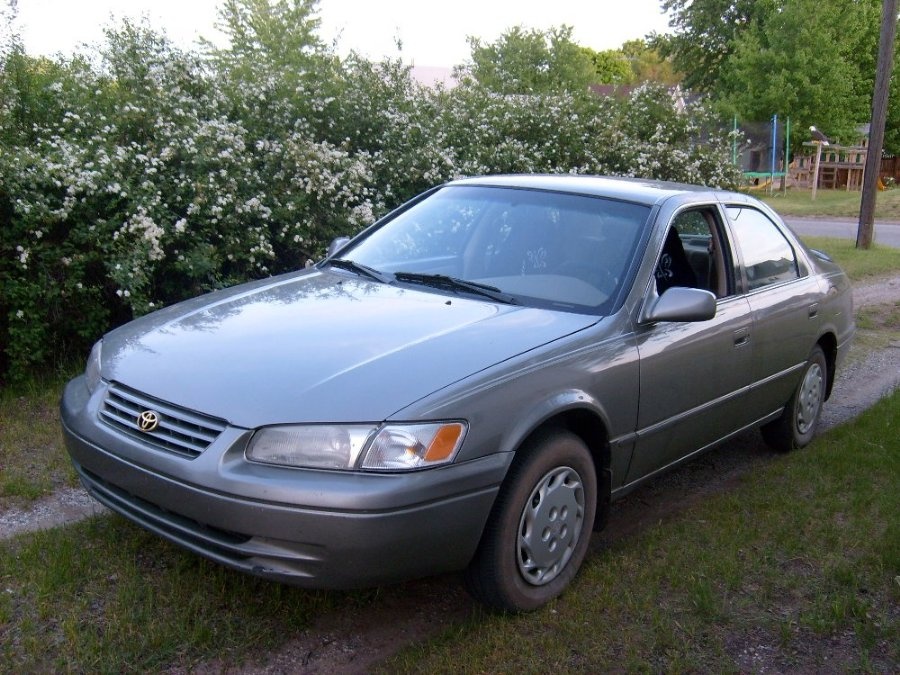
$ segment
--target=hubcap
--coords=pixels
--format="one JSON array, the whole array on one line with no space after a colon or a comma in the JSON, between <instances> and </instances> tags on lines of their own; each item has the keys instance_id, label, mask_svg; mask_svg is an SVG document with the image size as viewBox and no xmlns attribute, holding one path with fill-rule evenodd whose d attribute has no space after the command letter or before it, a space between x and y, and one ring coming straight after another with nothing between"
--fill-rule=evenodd
<instances>
[{"instance_id":1,"label":"hubcap","mask_svg":"<svg viewBox=\"0 0 900 675\"><path fill-rule=\"evenodd\" d=\"M822 401L824 387L823 382L823 373L819 364L813 363L807 371L801 384L799 392L796 410L796 425L800 434L806 434L816 421Z\"/></svg>"},{"instance_id":2,"label":"hubcap","mask_svg":"<svg viewBox=\"0 0 900 675\"><path fill-rule=\"evenodd\" d=\"M539 586L549 583L565 568L579 540L584 521L584 490L579 473L568 467L557 467L549 472L537 483L526 504L520 520L517 553L517 560L520 572L530 584Z\"/></svg>"}]
</instances>

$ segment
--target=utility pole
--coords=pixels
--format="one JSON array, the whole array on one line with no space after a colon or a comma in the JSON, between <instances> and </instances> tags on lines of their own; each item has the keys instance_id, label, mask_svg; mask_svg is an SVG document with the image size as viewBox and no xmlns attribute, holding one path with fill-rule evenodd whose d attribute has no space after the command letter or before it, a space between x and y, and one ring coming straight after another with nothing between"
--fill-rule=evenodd
<instances>
[{"instance_id":1,"label":"utility pole","mask_svg":"<svg viewBox=\"0 0 900 675\"><path fill-rule=\"evenodd\" d=\"M880 165L883 147L886 113L897 21L898 0L883 0L883 6L878 58L873 98L868 150L866 158L856 247L860 249L870 249L873 240L874 230L874 216Z\"/></svg>"}]
</instances>

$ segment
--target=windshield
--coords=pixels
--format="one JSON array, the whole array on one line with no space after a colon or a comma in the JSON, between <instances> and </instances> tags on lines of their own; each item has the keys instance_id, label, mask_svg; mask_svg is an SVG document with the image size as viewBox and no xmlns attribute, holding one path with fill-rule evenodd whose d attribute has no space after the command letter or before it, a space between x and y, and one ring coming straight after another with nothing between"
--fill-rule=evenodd
<instances>
[{"instance_id":1,"label":"windshield","mask_svg":"<svg viewBox=\"0 0 900 675\"><path fill-rule=\"evenodd\" d=\"M342 251L340 256L383 273L398 275L401 282L413 275L434 275L488 286L512 297L519 304L551 307L571 311L610 312L627 274L650 210L647 206L594 197L535 190L479 186L447 186L426 198L370 233L356 245Z\"/></svg>"}]
</instances>

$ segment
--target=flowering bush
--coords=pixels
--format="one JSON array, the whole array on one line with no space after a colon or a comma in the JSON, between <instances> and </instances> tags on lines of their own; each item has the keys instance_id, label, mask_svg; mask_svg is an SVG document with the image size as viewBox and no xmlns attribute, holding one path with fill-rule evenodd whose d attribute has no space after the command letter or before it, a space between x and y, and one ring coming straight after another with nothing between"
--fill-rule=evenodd
<instances>
[{"instance_id":1,"label":"flowering bush","mask_svg":"<svg viewBox=\"0 0 900 675\"><path fill-rule=\"evenodd\" d=\"M730 140L701 105L679 115L667 91L647 87L625 100L599 98L586 93L545 96L500 96L468 81L452 89L420 87L400 62L372 63L355 56L340 63L316 38L309 0L277 0L267 17L297 49L285 50L256 36L240 2L228 3L232 30L240 33L227 51L183 52L148 27L125 23L110 31L99 58L30 58L15 43L0 53L0 283L0 375L12 378L83 353L106 329L147 311L211 289L296 268L320 256L333 236L353 233L423 189L457 176L505 172L565 172L634 175L724 186L735 185L737 176L726 160Z\"/></svg>"}]
</instances>

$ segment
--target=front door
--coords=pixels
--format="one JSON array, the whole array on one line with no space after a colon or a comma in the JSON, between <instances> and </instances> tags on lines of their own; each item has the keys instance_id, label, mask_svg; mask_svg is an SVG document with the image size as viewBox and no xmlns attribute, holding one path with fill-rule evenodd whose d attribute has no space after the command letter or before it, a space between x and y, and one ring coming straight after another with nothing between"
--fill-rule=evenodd
<instances>
[{"instance_id":1,"label":"front door","mask_svg":"<svg viewBox=\"0 0 900 675\"><path fill-rule=\"evenodd\" d=\"M657 293L673 285L688 286L712 291L718 297L716 315L712 320L696 322L659 322L639 327L637 337L640 359L640 395L636 443L626 482L638 480L714 443L750 421L747 417L746 398L752 379L752 322L748 299L740 293L734 275L734 254L717 208L711 207L680 212L672 220L656 269Z\"/></svg>"}]
</instances>

